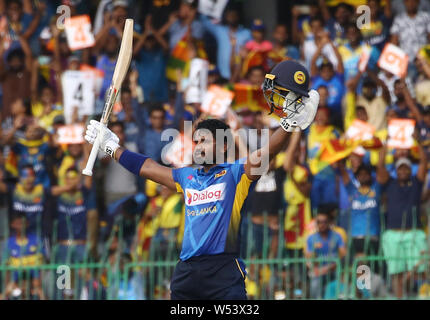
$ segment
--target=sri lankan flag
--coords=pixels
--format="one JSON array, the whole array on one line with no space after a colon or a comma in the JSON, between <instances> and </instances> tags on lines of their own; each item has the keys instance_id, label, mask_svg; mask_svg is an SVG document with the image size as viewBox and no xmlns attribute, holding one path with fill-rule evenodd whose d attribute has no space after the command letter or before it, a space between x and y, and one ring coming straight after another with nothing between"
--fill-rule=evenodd
<instances>
[{"instance_id":1,"label":"sri lankan flag","mask_svg":"<svg viewBox=\"0 0 430 320\"><path fill-rule=\"evenodd\" d=\"M172 52L167 63L166 72L166 76L168 80L176 82L177 80L176 70L178 69L182 71L184 75L188 74L189 70L189 63L191 59L191 51L189 45L191 40L188 31L181 40L177 43ZM207 55L203 45L203 41L194 41L197 48L197 58L207 59Z\"/></svg>"},{"instance_id":2,"label":"sri lankan flag","mask_svg":"<svg viewBox=\"0 0 430 320\"><path fill-rule=\"evenodd\" d=\"M233 110L239 110L245 108L247 108L254 112L261 111L265 112L270 113L270 108L266 101L264 97L263 92L260 87L249 84L239 83L235 83L233 87L234 94L234 100L232 106ZM271 116L275 116L277 120L284 115L282 111L275 110Z\"/></svg>"},{"instance_id":3,"label":"sri lankan flag","mask_svg":"<svg viewBox=\"0 0 430 320\"><path fill-rule=\"evenodd\" d=\"M360 141L354 141L349 139L341 138L339 139L333 139L327 140L323 142L317 156L310 160L309 164L312 174L315 175L326 167L348 156L360 145Z\"/></svg>"}]
</instances>

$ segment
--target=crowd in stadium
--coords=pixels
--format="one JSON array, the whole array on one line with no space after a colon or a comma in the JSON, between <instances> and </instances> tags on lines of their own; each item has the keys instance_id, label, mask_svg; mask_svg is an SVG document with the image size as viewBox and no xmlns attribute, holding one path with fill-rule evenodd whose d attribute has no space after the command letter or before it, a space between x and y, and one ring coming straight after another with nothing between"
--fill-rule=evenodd
<instances>
[{"instance_id":1,"label":"crowd in stadium","mask_svg":"<svg viewBox=\"0 0 430 320\"><path fill-rule=\"evenodd\" d=\"M208 60L207 84L231 90L236 96L222 117L235 132L241 131L250 151L262 146L267 138L262 129L274 130L279 124L264 102L242 97L260 91L266 75L275 64L286 59L298 60L309 70L312 88L320 93L320 103L314 123L302 134L293 133L284 153L278 156L258 182L248 201L248 215L242 218L242 255L248 262L247 292L249 298L334 298L350 296L346 276L355 273L356 261L372 266L371 288L354 292L359 298L410 297L430 298L430 274L426 264L428 253L427 223L430 188L428 169L430 142L430 0L304 1L289 7L289 18L276 24L270 31L257 15L249 24L243 21L243 11L246 1L230 0L220 20L199 13L197 1L151 0L54 1L0 0L0 111L1 117L0 196L0 299L11 299L17 296L28 299L61 298L92 299L90 287L105 287L99 298L107 298L110 289L120 299L168 298L168 277L154 275L160 282L149 294L141 271L124 272L129 262L176 261L180 250L184 216L184 200L182 195L154 183L137 178L109 157L99 157L92 177L81 175L92 146L78 137L75 142L64 143L59 133L65 124L85 125L90 119L99 119L115 66L125 19L134 18L133 60L108 126L127 149L142 153L163 164L162 150L169 142L160 138L166 128L183 129L184 120L197 121L214 115L200 111L201 102L190 102L186 98L190 84L190 63L196 59ZM110 263L113 269L129 276L115 284L103 272L93 281L84 281L79 296L70 292L47 294L41 271L35 268L25 275L4 267L36 266L46 264L76 264L90 262ZM59 5L68 6L72 17L89 14L95 42L89 47L72 50L64 28L58 28ZM387 43L395 45L408 55L407 71L400 75L391 73L378 62ZM64 77L86 69L102 76L96 93L80 88L72 93ZM276 270L263 261L280 258L309 258L307 264L284 264ZM92 114L82 112L79 103L66 110L66 99L80 102L92 95ZM362 29L356 7L363 4L370 8L370 24ZM372 130L365 143L350 142L361 130ZM329 258L319 263L309 262L314 258ZM387 142L396 135L397 147ZM376 260L366 260L366 256L377 256Z\"/></svg>"}]
</instances>

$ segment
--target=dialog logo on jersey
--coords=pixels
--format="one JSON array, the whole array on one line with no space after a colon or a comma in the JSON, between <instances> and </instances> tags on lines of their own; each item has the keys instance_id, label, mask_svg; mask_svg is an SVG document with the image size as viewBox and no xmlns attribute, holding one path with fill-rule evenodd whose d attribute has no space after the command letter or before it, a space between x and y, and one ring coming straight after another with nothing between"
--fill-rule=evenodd
<instances>
[{"instance_id":1,"label":"dialog logo on jersey","mask_svg":"<svg viewBox=\"0 0 430 320\"><path fill-rule=\"evenodd\" d=\"M225 196L225 183L219 183L221 184L216 184L209 187L201 191L193 189L185 189L186 200L185 200L187 205L192 206L204 204L213 202L223 200Z\"/></svg>"}]
</instances>

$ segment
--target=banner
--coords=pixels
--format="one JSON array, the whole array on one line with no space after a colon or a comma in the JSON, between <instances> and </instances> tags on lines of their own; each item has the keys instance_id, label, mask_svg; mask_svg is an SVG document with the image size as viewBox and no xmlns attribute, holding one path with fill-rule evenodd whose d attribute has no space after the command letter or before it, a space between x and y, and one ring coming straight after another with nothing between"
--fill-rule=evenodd
<instances>
[{"instance_id":1,"label":"banner","mask_svg":"<svg viewBox=\"0 0 430 320\"><path fill-rule=\"evenodd\" d=\"M208 114L219 118L223 118L226 113L229 106L230 106L234 96L234 93L228 90L217 85L211 85L206 93L203 98L201 106L201 111Z\"/></svg>"},{"instance_id":2,"label":"banner","mask_svg":"<svg viewBox=\"0 0 430 320\"><path fill-rule=\"evenodd\" d=\"M406 149L410 149L414 144L413 134L415 126L415 120L409 119L391 119L388 124L388 139L387 143L388 147L393 148Z\"/></svg>"},{"instance_id":3,"label":"banner","mask_svg":"<svg viewBox=\"0 0 430 320\"><path fill-rule=\"evenodd\" d=\"M400 48L390 43L387 43L384 48L382 52L378 61L378 66L383 69L401 78L405 76L407 71L408 63L408 55Z\"/></svg>"},{"instance_id":4,"label":"banner","mask_svg":"<svg viewBox=\"0 0 430 320\"><path fill-rule=\"evenodd\" d=\"M204 95L207 89L208 67L208 61L199 58L195 58L191 60L190 67L190 72L188 78L189 80L185 95L185 104L194 103L201 103Z\"/></svg>"},{"instance_id":5,"label":"banner","mask_svg":"<svg viewBox=\"0 0 430 320\"><path fill-rule=\"evenodd\" d=\"M63 73L61 81L62 81L64 112L65 119L67 124L71 124L74 111L77 107L79 119L80 118L85 115L91 115L94 113L95 93L95 79L92 72L84 71L76 71L68 70Z\"/></svg>"},{"instance_id":6,"label":"banner","mask_svg":"<svg viewBox=\"0 0 430 320\"><path fill-rule=\"evenodd\" d=\"M91 47L95 44L94 34L91 31L91 23L89 15L81 15L69 18L65 20L65 30L68 44L69 48L73 51Z\"/></svg>"},{"instance_id":7,"label":"banner","mask_svg":"<svg viewBox=\"0 0 430 320\"><path fill-rule=\"evenodd\" d=\"M84 143L84 126L80 124L74 124L72 125L67 125L59 127L57 131L58 138L57 140L58 144L80 144Z\"/></svg>"}]
</instances>

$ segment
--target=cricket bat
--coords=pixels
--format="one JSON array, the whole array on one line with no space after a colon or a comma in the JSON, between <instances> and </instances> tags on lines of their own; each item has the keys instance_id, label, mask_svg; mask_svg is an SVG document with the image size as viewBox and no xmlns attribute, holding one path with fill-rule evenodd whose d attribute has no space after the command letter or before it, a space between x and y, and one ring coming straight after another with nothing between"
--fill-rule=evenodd
<instances>
[{"instance_id":1,"label":"cricket bat","mask_svg":"<svg viewBox=\"0 0 430 320\"><path fill-rule=\"evenodd\" d=\"M107 126L111 112L116 100L123 81L127 73L130 63L132 55L133 29L133 19L126 19L125 25L119 53L112 80L108 92L100 122L103 126ZM92 176L92 172L95 161L97 157L100 141L98 137L94 142L85 168L82 173L88 176Z\"/></svg>"}]
</instances>

